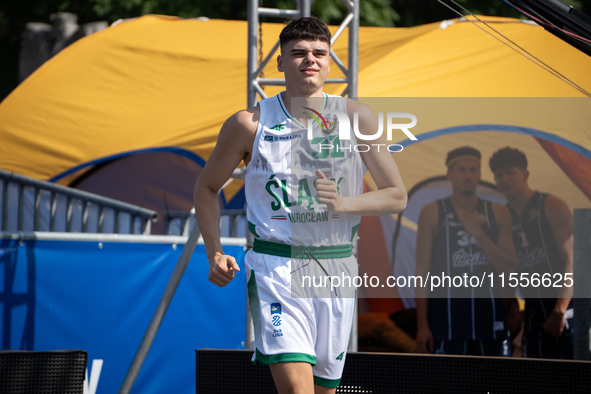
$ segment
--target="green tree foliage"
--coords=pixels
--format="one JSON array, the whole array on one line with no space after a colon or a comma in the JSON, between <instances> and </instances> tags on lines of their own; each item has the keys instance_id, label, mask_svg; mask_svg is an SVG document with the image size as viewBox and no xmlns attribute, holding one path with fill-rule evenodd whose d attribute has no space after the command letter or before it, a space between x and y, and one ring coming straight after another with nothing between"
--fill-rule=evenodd
<instances>
[{"instance_id":1,"label":"green tree foliage","mask_svg":"<svg viewBox=\"0 0 591 394\"><path fill-rule=\"evenodd\" d=\"M219 19L246 19L247 0L57 0L8 0L0 3L0 100L18 85L18 63L21 34L27 22L41 22L50 23L50 15L57 12L69 12L77 14L79 24L102 20L113 22L119 19L130 18L148 14L174 15L188 18L203 16ZM459 17L456 13L447 8L437 0L360 0L360 25L365 26L412 26ZM485 15L520 17L518 13L500 0L453 0L473 13ZM312 14L331 24L337 24L347 15L348 9L342 0L316 0L312 8ZM264 7L271 7L295 9L296 5L295 0L261 0ZM562 0L591 16L591 0ZM441 0L459 10L461 9L450 0ZM462 9L461 14L467 14Z\"/></svg>"}]
</instances>

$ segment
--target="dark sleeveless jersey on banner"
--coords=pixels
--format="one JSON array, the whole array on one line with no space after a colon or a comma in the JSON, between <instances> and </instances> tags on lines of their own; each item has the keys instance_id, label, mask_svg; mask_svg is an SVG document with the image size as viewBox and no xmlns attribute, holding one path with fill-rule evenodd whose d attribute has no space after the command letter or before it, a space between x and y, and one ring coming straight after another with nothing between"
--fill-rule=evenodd
<instances>
[{"instance_id":1,"label":"dark sleeveless jersey on banner","mask_svg":"<svg viewBox=\"0 0 591 394\"><path fill-rule=\"evenodd\" d=\"M555 240L553 232L544 209L545 198L549 195L536 191L527 204L520 216L508 205L512 218L513 228L512 233L518 261L518 272L532 273L547 274L563 273L565 264ZM531 331L530 325L536 324L534 328L541 329L540 323L546 321L555 304L559 288L543 287L543 297L539 288L519 289L526 300L525 310L526 322L526 331Z\"/></svg>"},{"instance_id":2,"label":"dark sleeveless jersey on banner","mask_svg":"<svg viewBox=\"0 0 591 394\"><path fill-rule=\"evenodd\" d=\"M467 275L471 276L486 277L485 285L481 287L457 287L446 285L429 299L428 316L430 329L435 340L489 340L501 338L506 329L504 309L499 294L499 285L496 281L491 289L489 275L493 270L487 258L474 237L465 230L456 213L450 199L437 200L438 210L438 224L430 271L432 275L445 275L450 277ZM485 218L482 228L487 236L496 244L498 227L493 211L491 202L479 199L474 210Z\"/></svg>"}]
</instances>

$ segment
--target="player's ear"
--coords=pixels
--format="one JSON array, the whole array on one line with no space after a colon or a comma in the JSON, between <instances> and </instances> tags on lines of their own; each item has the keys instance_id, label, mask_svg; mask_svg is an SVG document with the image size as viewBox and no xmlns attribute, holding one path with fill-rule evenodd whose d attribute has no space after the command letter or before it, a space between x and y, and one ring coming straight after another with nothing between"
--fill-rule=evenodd
<instances>
[{"instance_id":1,"label":"player's ear","mask_svg":"<svg viewBox=\"0 0 591 394\"><path fill-rule=\"evenodd\" d=\"M283 72L284 72L283 67L283 60L281 55L278 55L277 58L277 67L278 71Z\"/></svg>"},{"instance_id":2,"label":"player's ear","mask_svg":"<svg viewBox=\"0 0 591 394\"><path fill-rule=\"evenodd\" d=\"M524 180L526 183L529 177L529 173L530 174L528 170L526 169L524 170L523 171L524 176Z\"/></svg>"}]
</instances>

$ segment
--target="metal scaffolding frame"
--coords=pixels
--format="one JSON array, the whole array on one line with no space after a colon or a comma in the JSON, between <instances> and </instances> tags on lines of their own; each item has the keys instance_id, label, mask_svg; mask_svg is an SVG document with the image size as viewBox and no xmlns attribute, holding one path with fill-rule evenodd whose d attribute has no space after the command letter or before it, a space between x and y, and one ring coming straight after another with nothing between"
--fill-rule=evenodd
<instances>
[{"instance_id":1,"label":"metal scaffolding frame","mask_svg":"<svg viewBox=\"0 0 591 394\"><path fill-rule=\"evenodd\" d=\"M257 101L257 94L262 98L268 98L262 87L266 85L285 86L285 81L281 78L260 78L263 70L276 53L280 45L278 40L262 62L258 65L258 25L260 16L281 18L310 17L310 11L313 0L296 0L297 10L286 10L260 7L257 0L248 0L248 49L247 72L247 108L253 107ZM348 69L331 48L330 53L332 60L345 74L346 78L328 78L324 83L346 83L347 87L340 95L351 97L357 97L358 70L359 18L359 0L343 0L349 12L333 35L331 41L331 47L341 35L346 27L348 27Z\"/></svg>"}]
</instances>

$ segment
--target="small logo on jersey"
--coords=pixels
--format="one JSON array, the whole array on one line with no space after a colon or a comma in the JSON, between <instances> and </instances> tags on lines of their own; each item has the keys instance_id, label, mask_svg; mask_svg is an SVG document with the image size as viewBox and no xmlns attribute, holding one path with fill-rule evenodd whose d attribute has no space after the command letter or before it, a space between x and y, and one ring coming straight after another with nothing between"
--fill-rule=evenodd
<instances>
[{"instance_id":1,"label":"small logo on jersey","mask_svg":"<svg viewBox=\"0 0 591 394\"><path fill-rule=\"evenodd\" d=\"M272 324L277 327L281 325L281 316L277 316L282 314L281 308L281 304L279 303L272 303L270 306L271 315L272 319ZM277 335L276 335L274 332L274 336L279 336ZM277 315L275 316L272 315Z\"/></svg>"},{"instance_id":2,"label":"small logo on jersey","mask_svg":"<svg viewBox=\"0 0 591 394\"><path fill-rule=\"evenodd\" d=\"M488 264L488 262L485 255L482 251L478 251L474 253L468 253L462 248L455 252L452 256L452 263L453 267L461 267L470 266L483 265Z\"/></svg>"},{"instance_id":3,"label":"small logo on jersey","mask_svg":"<svg viewBox=\"0 0 591 394\"><path fill-rule=\"evenodd\" d=\"M454 227L463 227L463 224L458 220L456 218L454 213L449 213L445 215L445 218L443 223L445 226Z\"/></svg>"},{"instance_id":4,"label":"small logo on jersey","mask_svg":"<svg viewBox=\"0 0 591 394\"><path fill-rule=\"evenodd\" d=\"M286 122L282 122L284 123L277 124L274 126L270 128L270 129L279 131L285 128L286 128Z\"/></svg>"},{"instance_id":5,"label":"small logo on jersey","mask_svg":"<svg viewBox=\"0 0 591 394\"><path fill-rule=\"evenodd\" d=\"M336 359L336 360L341 361L343 360L344 352L341 352L337 358Z\"/></svg>"},{"instance_id":6,"label":"small logo on jersey","mask_svg":"<svg viewBox=\"0 0 591 394\"><path fill-rule=\"evenodd\" d=\"M528 212L528 221L533 221L538 219L538 211L535 209L533 209Z\"/></svg>"},{"instance_id":7,"label":"small logo on jersey","mask_svg":"<svg viewBox=\"0 0 591 394\"><path fill-rule=\"evenodd\" d=\"M517 254L517 268L521 271L534 266L545 262L547 257L545 251L540 247L535 247L532 251L528 253L524 253L520 250Z\"/></svg>"},{"instance_id":8,"label":"small logo on jersey","mask_svg":"<svg viewBox=\"0 0 591 394\"><path fill-rule=\"evenodd\" d=\"M273 337L278 337L283 336L282 330L280 329L274 329L273 332Z\"/></svg>"},{"instance_id":9,"label":"small logo on jersey","mask_svg":"<svg viewBox=\"0 0 591 394\"><path fill-rule=\"evenodd\" d=\"M273 326L280 326L281 324L281 317L279 316L272 316L272 322Z\"/></svg>"},{"instance_id":10,"label":"small logo on jersey","mask_svg":"<svg viewBox=\"0 0 591 394\"><path fill-rule=\"evenodd\" d=\"M282 313L281 308L281 304L279 303L273 303L270 305L271 315L276 314L280 314Z\"/></svg>"},{"instance_id":11,"label":"small logo on jersey","mask_svg":"<svg viewBox=\"0 0 591 394\"><path fill-rule=\"evenodd\" d=\"M302 138L302 134L293 134L291 135L280 136L272 135L265 135L264 137L264 141L270 142L283 141L289 141L294 139L298 139Z\"/></svg>"}]
</instances>

